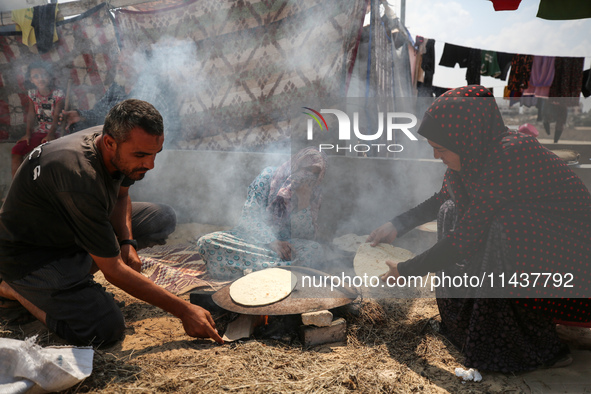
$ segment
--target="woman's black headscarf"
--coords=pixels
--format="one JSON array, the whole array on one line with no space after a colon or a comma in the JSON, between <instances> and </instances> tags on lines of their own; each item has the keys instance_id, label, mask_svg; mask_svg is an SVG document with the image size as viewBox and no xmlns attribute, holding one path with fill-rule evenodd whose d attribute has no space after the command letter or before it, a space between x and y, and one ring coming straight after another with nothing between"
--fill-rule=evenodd
<instances>
[{"instance_id":1,"label":"woman's black headscarf","mask_svg":"<svg viewBox=\"0 0 591 394\"><path fill-rule=\"evenodd\" d=\"M488 89L477 85L471 85L448 91L437 99L426 112L418 132L422 136L444 147L460 156L462 168L462 179L473 181L477 179L486 159L492 141L497 140L507 132L507 128L504 123L494 97Z\"/></svg>"},{"instance_id":2,"label":"woman's black headscarf","mask_svg":"<svg viewBox=\"0 0 591 394\"><path fill-rule=\"evenodd\" d=\"M444 187L456 205L461 218L470 205L472 190L477 183L494 141L499 140L506 135L508 130L504 123L494 97L488 89L478 85L471 85L448 91L437 99L426 112L418 132L422 136L444 147L460 156L461 172L448 169L444 178Z\"/></svg>"},{"instance_id":3,"label":"woman's black headscarf","mask_svg":"<svg viewBox=\"0 0 591 394\"><path fill-rule=\"evenodd\" d=\"M464 256L470 255L481 246L484 238L493 220L503 208L517 204L533 210L539 209L562 216L566 215L578 218L589 215L589 193L582 183L559 158L541 146L536 138L507 130L493 95L483 86L472 85L451 90L438 98L429 108L419 129L419 134L459 155L461 164L461 171L446 170L442 192L454 201L458 210L459 220L455 231L450 236L454 244Z\"/></svg>"}]
</instances>

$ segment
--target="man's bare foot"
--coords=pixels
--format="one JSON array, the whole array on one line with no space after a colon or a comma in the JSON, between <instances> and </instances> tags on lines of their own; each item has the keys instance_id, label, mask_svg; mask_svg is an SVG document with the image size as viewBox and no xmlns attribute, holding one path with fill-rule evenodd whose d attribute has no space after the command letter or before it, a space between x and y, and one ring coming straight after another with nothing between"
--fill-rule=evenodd
<instances>
[{"instance_id":1,"label":"man's bare foot","mask_svg":"<svg viewBox=\"0 0 591 394\"><path fill-rule=\"evenodd\" d=\"M44 324L46 324L46 313L40 309L35 305L18 293L4 281L0 279L0 296L8 300L16 300L19 304L17 307L0 309L0 312L11 315L11 310L17 311L22 310L23 316L19 315L14 324L24 324L27 322L34 321L35 319L39 320ZM0 320L5 320L7 320L6 317L12 317L6 315L4 319L0 315Z\"/></svg>"},{"instance_id":2,"label":"man's bare foot","mask_svg":"<svg viewBox=\"0 0 591 394\"><path fill-rule=\"evenodd\" d=\"M19 301L15 299L14 290L3 281L0 278L0 324L4 324L7 326L13 326L26 324L31 322L37 320Z\"/></svg>"},{"instance_id":3,"label":"man's bare foot","mask_svg":"<svg viewBox=\"0 0 591 394\"><path fill-rule=\"evenodd\" d=\"M17 303L16 298L14 295L14 290L9 286L8 286L6 282L1 279L0 280L0 307L2 307L2 301L13 301Z\"/></svg>"}]
</instances>

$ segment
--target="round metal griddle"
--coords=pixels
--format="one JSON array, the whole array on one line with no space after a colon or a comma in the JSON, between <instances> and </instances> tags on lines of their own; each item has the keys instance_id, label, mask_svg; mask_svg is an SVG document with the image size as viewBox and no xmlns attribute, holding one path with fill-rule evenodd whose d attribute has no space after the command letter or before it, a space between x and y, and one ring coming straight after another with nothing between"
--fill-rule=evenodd
<instances>
[{"instance_id":1,"label":"round metal griddle","mask_svg":"<svg viewBox=\"0 0 591 394\"><path fill-rule=\"evenodd\" d=\"M311 282L316 284L325 283L323 278L330 275L321 271L305 267L288 266L290 267L277 267L291 271L297 278L297 284L291 293L285 298L272 304L261 306L245 306L234 302L231 297L229 291L231 284L227 285L212 295L212 299L217 305L226 310L237 313L251 315L282 315L299 314L334 308L348 304L355 300L358 294L355 288L342 286L331 290L330 283L331 285L330 277L326 282L327 286L314 287L310 285L306 278L306 288L302 287L302 277L306 275L316 282Z\"/></svg>"}]
</instances>

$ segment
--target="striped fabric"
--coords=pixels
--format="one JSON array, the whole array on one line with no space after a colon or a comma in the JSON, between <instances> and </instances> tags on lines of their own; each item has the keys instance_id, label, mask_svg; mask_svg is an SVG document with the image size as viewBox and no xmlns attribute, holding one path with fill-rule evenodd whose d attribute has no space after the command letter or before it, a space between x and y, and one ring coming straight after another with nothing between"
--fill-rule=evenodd
<instances>
[{"instance_id":1,"label":"striped fabric","mask_svg":"<svg viewBox=\"0 0 591 394\"><path fill-rule=\"evenodd\" d=\"M192 290L198 290L217 291L230 282L228 281L213 280L207 271L206 264L203 262L196 246L192 244L178 244L176 245L167 245L155 246L151 248L142 249L139 254L142 261L142 274L158 285L174 294L179 295L184 294Z\"/></svg>"},{"instance_id":2,"label":"striped fabric","mask_svg":"<svg viewBox=\"0 0 591 394\"><path fill-rule=\"evenodd\" d=\"M233 150L237 149L258 150L271 144L288 141L295 124L306 124L306 120L300 121L301 106L308 104L310 98L342 97L345 93L348 73L353 62L365 9L365 0L295 0L237 2L232 0L194 0L162 10L142 12L122 9L115 11L117 28L124 46L139 47L149 43L166 55L164 69L176 90L182 125L181 136L172 137L178 148L197 149Z\"/></svg>"}]
</instances>

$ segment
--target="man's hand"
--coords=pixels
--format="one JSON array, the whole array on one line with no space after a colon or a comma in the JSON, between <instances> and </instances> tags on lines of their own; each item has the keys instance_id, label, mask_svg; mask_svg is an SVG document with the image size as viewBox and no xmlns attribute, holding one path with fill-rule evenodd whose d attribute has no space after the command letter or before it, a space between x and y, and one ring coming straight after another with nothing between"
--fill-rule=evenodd
<instances>
[{"instance_id":1,"label":"man's hand","mask_svg":"<svg viewBox=\"0 0 591 394\"><path fill-rule=\"evenodd\" d=\"M122 259L125 263L127 265L133 269L137 272L141 273L141 269L142 263L135 249L132 245L125 244L121 246L121 255Z\"/></svg>"},{"instance_id":2,"label":"man's hand","mask_svg":"<svg viewBox=\"0 0 591 394\"><path fill-rule=\"evenodd\" d=\"M125 264L120 256L109 258L99 257L95 255L91 255L95 263L103 273L106 280L131 295L144 301L161 308L180 319L187 334L193 337L205 338L209 337L220 343L224 342L217 332L215 328L215 324L209 312L180 298L159 286L146 277L135 271Z\"/></svg>"},{"instance_id":3,"label":"man's hand","mask_svg":"<svg viewBox=\"0 0 591 394\"><path fill-rule=\"evenodd\" d=\"M208 311L196 305L189 304L187 311L180 317L187 335L198 338L211 338L220 344L224 343L215 327L215 322Z\"/></svg>"},{"instance_id":4,"label":"man's hand","mask_svg":"<svg viewBox=\"0 0 591 394\"><path fill-rule=\"evenodd\" d=\"M389 277L391 277L395 279L397 279L400 275L397 268L398 263L397 263L390 261L386 261L386 265L389 267L389 271L381 275L380 278L382 281L386 282Z\"/></svg>"},{"instance_id":5,"label":"man's hand","mask_svg":"<svg viewBox=\"0 0 591 394\"><path fill-rule=\"evenodd\" d=\"M62 111L59 117L59 123L57 124L61 125L65 122L64 129L69 132L69 127L73 124L78 122L82 120L80 116L77 111Z\"/></svg>"},{"instance_id":6,"label":"man's hand","mask_svg":"<svg viewBox=\"0 0 591 394\"><path fill-rule=\"evenodd\" d=\"M287 261L292 260L292 253L295 258L295 252L292 246L289 242L276 240L269 244L269 248L274 251L279 255L282 260Z\"/></svg>"},{"instance_id":7,"label":"man's hand","mask_svg":"<svg viewBox=\"0 0 591 394\"><path fill-rule=\"evenodd\" d=\"M371 247L375 246L380 243L392 243L396 239L397 235L397 230L391 222L388 222L378 228L371 233L366 240L366 242L371 242Z\"/></svg>"}]
</instances>

